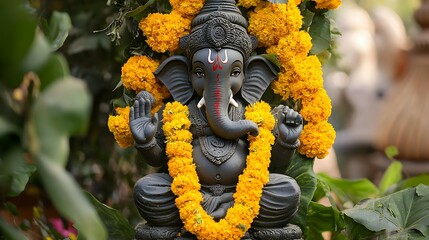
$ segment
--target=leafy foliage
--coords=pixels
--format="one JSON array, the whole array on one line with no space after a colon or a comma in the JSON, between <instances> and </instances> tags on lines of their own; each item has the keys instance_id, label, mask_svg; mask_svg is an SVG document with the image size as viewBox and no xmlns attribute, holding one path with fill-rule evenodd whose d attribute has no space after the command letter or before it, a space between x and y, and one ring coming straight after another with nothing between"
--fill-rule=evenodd
<instances>
[{"instance_id":1,"label":"leafy foliage","mask_svg":"<svg viewBox=\"0 0 429 240\"><path fill-rule=\"evenodd\" d=\"M121 212L106 205L98 201L93 195L86 191L86 196L90 201L101 218L104 224L107 228L108 234L108 239L114 240L117 239L133 239L135 234L134 229L124 217Z\"/></svg>"},{"instance_id":2,"label":"leafy foliage","mask_svg":"<svg viewBox=\"0 0 429 240\"><path fill-rule=\"evenodd\" d=\"M388 238L397 239L421 239L429 237L429 208L426 206L429 201L429 186L420 185L415 188L406 189L382 198L369 200L350 209L343 211L346 215L364 226L368 229L374 232L378 232L383 231Z\"/></svg>"},{"instance_id":3,"label":"leafy foliage","mask_svg":"<svg viewBox=\"0 0 429 240\"><path fill-rule=\"evenodd\" d=\"M307 214L310 202L313 197L314 193L316 189L316 179L315 175L313 171L313 167L314 159L307 158L304 156L299 154L295 154L292 159L287 169L285 174L295 179L300 187L301 191L300 208L291 222L299 226L304 229L307 224Z\"/></svg>"}]
</instances>

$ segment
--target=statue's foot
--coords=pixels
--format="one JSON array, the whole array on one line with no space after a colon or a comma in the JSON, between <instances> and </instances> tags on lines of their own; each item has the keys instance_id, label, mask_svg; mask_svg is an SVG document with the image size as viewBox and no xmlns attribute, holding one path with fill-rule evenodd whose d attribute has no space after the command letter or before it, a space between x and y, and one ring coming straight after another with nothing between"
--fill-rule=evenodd
<instances>
[{"instance_id":1,"label":"statue's foot","mask_svg":"<svg viewBox=\"0 0 429 240\"><path fill-rule=\"evenodd\" d=\"M302 230L297 226L292 224L288 224L286 227L280 228L257 229L253 229L252 234L253 239L262 240L302 240Z\"/></svg>"},{"instance_id":2,"label":"statue's foot","mask_svg":"<svg viewBox=\"0 0 429 240\"><path fill-rule=\"evenodd\" d=\"M175 240L178 235L181 229L180 227L155 227L140 223L135 229L136 232L135 237L136 240Z\"/></svg>"}]
</instances>

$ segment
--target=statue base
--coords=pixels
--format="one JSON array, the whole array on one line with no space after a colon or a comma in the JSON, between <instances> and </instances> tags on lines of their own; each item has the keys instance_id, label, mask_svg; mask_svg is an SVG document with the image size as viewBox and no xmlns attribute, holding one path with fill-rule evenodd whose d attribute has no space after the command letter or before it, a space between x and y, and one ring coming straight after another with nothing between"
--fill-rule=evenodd
<instances>
[{"instance_id":1,"label":"statue base","mask_svg":"<svg viewBox=\"0 0 429 240\"><path fill-rule=\"evenodd\" d=\"M136 228L135 240L196 240L197 238L193 235L188 232L183 232L183 228L165 227L152 227L145 224L140 224ZM259 229L250 229L246 234L241 240L302 240L302 232L300 228L295 225L289 224L285 227L281 228Z\"/></svg>"}]
</instances>

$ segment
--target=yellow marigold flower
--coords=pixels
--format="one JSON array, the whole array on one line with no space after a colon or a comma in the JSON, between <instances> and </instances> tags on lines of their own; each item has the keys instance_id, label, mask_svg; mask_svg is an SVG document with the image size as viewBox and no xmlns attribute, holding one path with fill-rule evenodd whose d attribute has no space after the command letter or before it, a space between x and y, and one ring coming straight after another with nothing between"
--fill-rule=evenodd
<instances>
[{"instance_id":1,"label":"yellow marigold flower","mask_svg":"<svg viewBox=\"0 0 429 240\"><path fill-rule=\"evenodd\" d=\"M291 93L290 87L289 87L294 74L292 71L286 71L282 70L279 74L277 80L274 80L271 86L274 92L275 93L282 97L283 100L287 100L290 97Z\"/></svg>"},{"instance_id":2,"label":"yellow marigold flower","mask_svg":"<svg viewBox=\"0 0 429 240\"><path fill-rule=\"evenodd\" d=\"M308 57L303 61L295 63L293 71L294 75L293 74L294 79L292 79L289 87L291 91L292 97L295 99L301 99L310 97L321 89L323 88L323 80L321 64L316 56L313 55Z\"/></svg>"},{"instance_id":3,"label":"yellow marigold flower","mask_svg":"<svg viewBox=\"0 0 429 240\"><path fill-rule=\"evenodd\" d=\"M203 0L169 0L170 3L174 11L184 17L192 17L199 13L199 12L203 6L204 2Z\"/></svg>"},{"instance_id":4,"label":"yellow marigold flower","mask_svg":"<svg viewBox=\"0 0 429 240\"><path fill-rule=\"evenodd\" d=\"M298 150L301 154L305 155L310 158L316 157L321 159L327 156L329 152L329 150L333 144L336 136L336 133L334 129L331 124L326 121L315 123L310 122L305 125L300 137L301 145Z\"/></svg>"},{"instance_id":5,"label":"yellow marigold flower","mask_svg":"<svg viewBox=\"0 0 429 240\"><path fill-rule=\"evenodd\" d=\"M237 6L242 6L246 8L255 7L261 2L263 1L261 0L238 0Z\"/></svg>"},{"instance_id":6,"label":"yellow marigold flower","mask_svg":"<svg viewBox=\"0 0 429 240\"><path fill-rule=\"evenodd\" d=\"M289 65L291 61L300 61L306 58L312 46L311 37L309 33L305 31L295 31L280 39L278 45L273 46L267 49L267 54L274 54L278 56L280 63L284 66Z\"/></svg>"},{"instance_id":7,"label":"yellow marigold flower","mask_svg":"<svg viewBox=\"0 0 429 240\"><path fill-rule=\"evenodd\" d=\"M341 0L312 0L316 2L316 8L319 9L334 9L338 8L341 4Z\"/></svg>"},{"instance_id":8,"label":"yellow marigold flower","mask_svg":"<svg viewBox=\"0 0 429 240\"><path fill-rule=\"evenodd\" d=\"M263 3L256 8L255 11L249 13L249 32L258 38L260 46L265 47L269 47L275 45L277 45L280 39L285 37L289 34L297 31L301 28L302 22L302 17L300 11L292 0L286 4Z\"/></svg>"},{"instance_id":9,"label":"yellow marigold flower","mask_svg":"<svg viewBox=\"0 0 429 240\"><path fill-rule=\"evenodd\" d=\"M122 82L125 88L132 90L138 93L143 90L148 91L155 99L157 105L162 105L163 98L164 99L170 96L170 95L167 89L160 81L156 79L153 73L159 66L159 62L156 61L146 56L131 56L127 61L122 67L121 72L121 76Z\"/></svg>"},{"instance_id":10,"label":"yellow marigold flower","mask_svg":"<svg viewBox=\"0 0 429 240\"><path fill-rule=\"evenodd\" d=\"M169 14L155 13L150 14L145 18L142 19L139 24L139 27L147 38L146 42L154 51L162 53L168 51L172 52L179 48L179 38L189 33L190 30L191 20L187 18L182 17L180 14L173 11Z\"/></svg>"},{"instance_id":11,"label":"yellow marigold flower","mask_svg":"<svg viewBox=\"0 0 429 240\"><path fill-rule=\"evenodd\" d=\"M192 146L190 143L184 142L170 142L166 147L166 152L167 156L172 156L188 158L192 158Z\"/></svg>"},{"instance_id":12,"label":"yellow marigold flower","mask_svg":"<svg viewBox=\"0 0 429 240\"><path fill-rule=\"evenodd\" d=\"M250 105L246 107L245 116L245 118L254 122L259 126L263 128L272 129L273 129L275 122L275 120L270 111L271 107L265 102L258 102L253 105Z\"/></svg>"},{"instance_id":13,"label":"yellow marigold flower","mask_svg":"<svg viewBox=\"0 0 429 240\"><path fill-rule=\"evenodd\" d=\"M332 108L331 104L331 100L328 95L325 89L321 89L311 97L302 99L302 108L300 113L306 121L312 122L316 122L327 121L331 113Z\"/></svg>"},{"instance_id":14,"label":"yellow marigold flower","mask_svg":"<svg viewBox=\"0 0 429 240\"><path fill-rule=\"evenodd\" d=\"M112 132L116 141L120 147L125 148L129 147L133 145L134 141L129 125L129 117L130 107L128 106L124 108L119 108L119 107L115 109L117 114L116 116L109 115L108 122L108 127L110 132Z\"/></svg>"}]
</instances>

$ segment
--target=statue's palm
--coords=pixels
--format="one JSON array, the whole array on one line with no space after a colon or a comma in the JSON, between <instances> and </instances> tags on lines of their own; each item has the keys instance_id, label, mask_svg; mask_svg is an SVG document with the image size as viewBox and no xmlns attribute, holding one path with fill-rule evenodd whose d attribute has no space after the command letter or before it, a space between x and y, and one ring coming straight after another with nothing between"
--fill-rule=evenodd
<instances>
[{"instance_id":1,"label":"statue's palm","mask_svg":"<svg viewBox=\"0 0 429 240\"><path fill-rule=\"evenodd\" d=\"M136 143L141 144L147 143L151 141L155 135L158 125L158 118L156 114L152 117L150 112L151 108L151 101L148 99L141 98L135 101L134 106L131 107L130 112L130 128Z\"/></svg>"}]
</instances>

